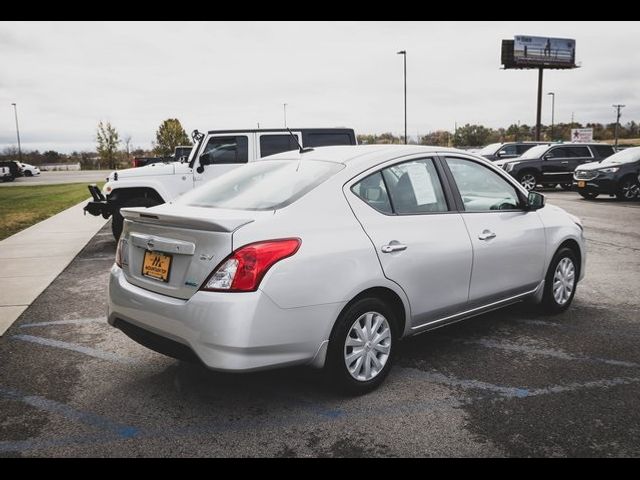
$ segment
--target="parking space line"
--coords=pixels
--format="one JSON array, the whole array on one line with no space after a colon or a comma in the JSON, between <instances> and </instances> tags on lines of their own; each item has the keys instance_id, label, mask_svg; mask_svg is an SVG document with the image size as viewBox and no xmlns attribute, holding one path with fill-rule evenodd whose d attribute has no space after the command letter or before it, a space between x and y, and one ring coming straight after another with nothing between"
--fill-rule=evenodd
<instances>
[{"instance_id":1,"label":"parking space line","mask_svg":"<svg viewBox=\"0 0 640 480\"><path fill-rule=\"evenodd\" d=\"M622 385L626 385L640 382L640 377L618 377L582 382L575 382L563 385L555 385L538 388L532 388L501 386L473 379L462 379L452 376L446 375L436 371L425 371L411 367L404 367L400 369L406 371L411 376L454 387L482 390L497 394L502 397L507 398L523 398L550 394L570 392L584 389L599 388L609 388Z\"/></svg>"},{"instance_id":2,"label":"parking space line","mask_svg":"<svg viewBox=\"0 0 640 480\"><path fill-rule=\"evenodd\" d=\"M135 360L130 358L121 356L116 354L80 345L57 340L34 336L21 334L17 335L13 335L11 338L26 341L51 347L69 350L85 354L93 357L116 362L129 364L137 362Z\"/></svg>"},{"instance_id":3,"label":"parking space line","mask_svg":"<svg viewBox=\"0 0 640 480\"><path fill-rule=\"evenodd\" d=\"M105 417L92 413L82 411L63 403L43 397L35 395L27 395L17 390L0 386L0 397L10 400L18 401L26 404L39 410L59 415L67 419L87 425L116 435L122 438L131 438L137 435L139 432L137 428L127 425L115 422Z\"/></svg>"},{"instance_id":4,"label":"parking space line","mask_svg":"<svg viewBox=\"0 0 640 480\"><path fill-rule=\"evenodd\" d=\"M518 344L502 340L495 340L487 338L473 339L467 339L451 338L452 341L468 345L476 345L484 347L534 355L573 361L582 361L600 363L616 366L634 368L640 367L639 363L582 355L578 355L565 352L561 350L550 348L543 348L527 345Z\"/></svg>"},{"instance_id":5,"label":"parking space line","mask_svg":"<svg viewBox=\"0 0 640 480\"><path fill-rule=\"evenodd\" d=\"M23 328L28 328L45 326L60 325L86 324L91 323L106 323L106 317L98 317L96 318L90 318L78 319L66 320L52 321L38 322L22 324L18 327Z\"/></svg>"}]
</instances>

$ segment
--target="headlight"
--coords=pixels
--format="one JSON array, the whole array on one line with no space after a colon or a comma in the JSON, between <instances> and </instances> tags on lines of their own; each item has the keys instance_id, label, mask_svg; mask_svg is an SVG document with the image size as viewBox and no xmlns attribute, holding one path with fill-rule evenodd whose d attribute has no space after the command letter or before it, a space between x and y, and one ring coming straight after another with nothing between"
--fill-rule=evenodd
<instances>
[{"instance_id":1,"label":"headlight","mask_svg":"<svg viewBox=\"0 0 640 480\"><path fill-rule=\"evenodd\" d=\"M599 169L600 172L607 173L614 173L618 171L619 169L619 167L611 167L609 168Z\"/></svg>"},{"instance_id":2,"label":"headlight","mask_svg":"<svg viewBox=\"0 0 640 480\"><path fill-rule=\"evenodd\" d=\"M505 170L508 172L512 171L515 166L519 164L519 162L510 162L505 165Z\"/></svg>"}]
</instances>

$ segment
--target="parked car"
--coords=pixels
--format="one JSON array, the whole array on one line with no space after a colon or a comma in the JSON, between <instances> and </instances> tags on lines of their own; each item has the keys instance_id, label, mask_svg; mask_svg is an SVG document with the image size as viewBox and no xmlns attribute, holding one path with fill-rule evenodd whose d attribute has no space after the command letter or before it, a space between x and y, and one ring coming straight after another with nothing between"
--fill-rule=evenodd
<instances>
[{"instance_id":1,"label":"parked car","mask_svg":"<svg viewBox=\"0 0 640 480\"><path fill-rule=\"evenodd\" d=\"M30 177L40 175L40 169L36 166L24 163L21 162L20 165L24 176L26 177Z\"/></svg>"},{"instance_id":2,"label":"parked car","mask_svg":"<svg viewBox=\"0 0 640 480\"><path fill-rule=\"evenodd\" d=\"M567 310L584 275L585 242L580 221L560 208L546 205L543 194L525 191L514 179L485 159L451 148L396 145L321 147L310 151L291 151L256 161L221 175L172 202L149 208L122 208L125 220L109 282L108 322L147 347L177 358L196 360L214 370L245 371L299 364L325 368L334 384L357 394L378 386L390 370L398 340L524 300L540 302L549 313Z\"/></svg>"},{"instance_id":3,"label":"parked car","mask_svg":"<svg viewBox=\"0 0 640 480\"><path fill-rule=\"evenodd\" d=\"M14 160L2 160L0 163L0 167L4 167L8 169L10 174L5 181L11 181L15 180L15 178L23 176L22 169L19 162Z\"/></svg>"},{"instance_id":4,"label":"parked car","mask_svg":"<svg viewBox=\"0 0 640 480\"><path fill-rule=\"evenodd\" d=\"M640 173L640 147L623 149L599 162L593 162L578 166L574 172L573 185L577 192L586 199L593 199L602 194L614 195L621 200L632 200L640 195L639 177Z\"/></svg>"},{"instance_id":5,"label":"parked car","mask_svg":"<svg viewBox=\"0 0 640 480\"><path fill-rule=\"evenodd\" d=\"M529 191L535 189L537 185L552 186L559 184L565 189L571 189L574 171L579 165L591 162L603 160L614 153L613 146L600 143L567 143L569 142L540 145L533 147L517 158L498 163L498 165L519 181L524 188Z\"/></svg>"},{"instance_id":6,"label":"parked car","mask_svg":"<svg viewBox=\"0 0 640 480\"><path fill-rule=\"evenodd\" d=\"M238 130L219 130L211 131L206 134L194 131L193 138L195 144L188 159L181 162L157 163L138 168L127 169L111 172L101 192L95 185L88 186L93 199L83 209L93 215L101 215L105 218L112 216L112 230L114 237L118 239L122 230L123 218L119 212L122 207L158 205L171 200L201 184L241 165L259 158L290 150L298 149L298 142L304 147L317 147L329 145L356 145L354 129L332 128L323 129L292 129L290 134L286 129Z\"/></svg>"},{"instance_id":7,"label":"parked car","mask_svg":"<svg viewBox=\"0 0 640 480\"><path fill-rule=\"evenodd\" d=\"M1 166L0 169L0 180L1 182L12 181L14 177L12 176L9 168L7 167Z\"/></svg>"},{"instance_id":8,"label":"parked car","mask_svg":"<svg viewBox=\"0 0 640 480\"><path fill-rule=\"evenodd\" d=\"M537 145L549 144L549 142L543 142L527 141L525 142L517 142L495 143L486 146L475 152L471 152L482 156L492 161L515 158L521 155L531 148Z\"/></svg>"}]
</instances>

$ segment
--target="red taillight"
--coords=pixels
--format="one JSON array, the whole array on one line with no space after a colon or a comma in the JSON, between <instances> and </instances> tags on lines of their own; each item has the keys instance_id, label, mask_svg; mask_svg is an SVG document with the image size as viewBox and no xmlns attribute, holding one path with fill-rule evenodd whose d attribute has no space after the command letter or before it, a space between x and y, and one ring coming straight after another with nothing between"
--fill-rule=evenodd
<instances>
[{"instance_id":1,"label":"red taillight","mask_svg":"<svg viewBox=\"0 0 640 480\"><path fill-rule=\"evenodd\" d=\"M301 239L293 238L258 242L243 246L234 252L215 269L202 287L202 290L234 292L244 292L255 291L266 273L275 263L296 253L301 243Z\"/></svg>"}]
</instances>

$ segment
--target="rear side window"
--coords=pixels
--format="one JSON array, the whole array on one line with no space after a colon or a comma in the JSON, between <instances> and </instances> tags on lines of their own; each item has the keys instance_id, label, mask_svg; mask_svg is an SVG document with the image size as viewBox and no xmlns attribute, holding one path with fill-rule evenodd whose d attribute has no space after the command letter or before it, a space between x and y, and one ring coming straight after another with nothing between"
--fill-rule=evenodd
<instances>
[{"instance_id":1,"label":"rear side window","mask_svg":"<svg viewBox=\"0 0 640 480\"><path fill-rule=\"evenodd\" d=\"M612 155L614 152L612 147L608 145L593 145L595 146L591 146L591 148L595 153L598 157L605 158Z\"/></svg>"},{"instance_id":2,"label":"rear side window","mask_svg":"<svg viewBox=\"0 0 640 480\"><path fill-rule=\"evenodd\" d=\"M347 145L353 144L351 136L346 133L310 133L306 135L305 147L320 147L324 146Z\"/></svg>"},{"instance_id":3,"label":"rear side window","mask_svg":"<svg viewBox=\"0 0 640 480\"><path fill-rule=\"evenodd\" d=\"M432 212L443 212L448 210L446 201L440 181L432 159L422 159L394 165L383 170L383 176L390 194L392 206L395 212L399 214L414 214Z\"/></svg>"},{"instance_id":4,"label":"rear side window","mask_svg":"<svg viewBox=\"0 0 640 480\"><path fill-rule=\"evenodd\" d=\"M522 145L517 145L516 148L518 154L521 154L525 152L535 146L534 144L520 144Z\"/></svg>"},{"instance_id":5,"label":"rear side window","mask_svg":"<svg viewBox=\"0 0 640 480\"><path fill-rule=\"evenodd\" d=\"M223 164L248 163L248 138L245 136L227 136L223 137L210 137L200 158L204 158L206 164Z\"/></svg>"},{"instance_id":6,"label":"rear side window","mask_svg":"<svg viewBox=\"0 0 640 480\"><path fill-rule=\"evenodd\" d=\"M260 135L260 156L265 157L279 153L299 149L295 140L288 134L281 135Z\"/></svg>"},{"instance_id":7,"label":"rear side window","mask_svg":"<svg viewBox=\"0 0 640 480\"><path fill-rule=\"evenodd\" d=\"M332 162L309 160L304 161L284 160L265 160L250 163L232 170L179 197L175 203L184 205L217 208L249 210L275 210L289 205L313 189L344 168L343 164Z\"/></svg>"},{"instance_id":8,"label":"rear side window","mask_svg":"<svg viewBox=\"0 0 640 480\"><path fill-rule=\"evenodd\" d=\"M392 211L387 190L381 174L382 173L378 172L367 177L356 184L352 188L352 190L355 194L372 207L377 210L384 213L391 214Z\"/></svg>"},{"instance_id":9,"label":"rear side window","mask_svg":"<svg viewBox=\"0 0 640 480\"><path fill-rule=\"evenodd\" d=\"M568 148L571 157L591 157L591 153L588 147L584 146L573 146Z\"/></svg>"}]
</instances>

